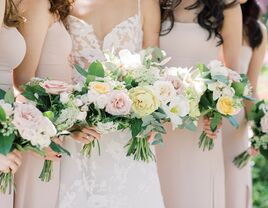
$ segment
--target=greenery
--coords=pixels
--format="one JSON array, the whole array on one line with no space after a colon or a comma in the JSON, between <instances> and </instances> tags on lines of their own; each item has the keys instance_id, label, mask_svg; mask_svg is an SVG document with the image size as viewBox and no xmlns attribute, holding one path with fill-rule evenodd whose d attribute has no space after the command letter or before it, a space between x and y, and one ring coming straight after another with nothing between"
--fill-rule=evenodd
<instances>
[{"instance_id":1,"label":"greenery","mask_svg":"<svg viewBox=\"0 0 268 208\"><path fill-rule=\"evenodd\" d=\"M252 172L253 178L253 200L254 208L268 208L268 162L261 156L254 158L253 174ZM266 65L265 65L262 70L261 76L268 76L268 66ZM268 27L268 12L266 12L263 16L263 21ZM266 85L262 83L261 85Z\"/></svg>"}]
</instances>

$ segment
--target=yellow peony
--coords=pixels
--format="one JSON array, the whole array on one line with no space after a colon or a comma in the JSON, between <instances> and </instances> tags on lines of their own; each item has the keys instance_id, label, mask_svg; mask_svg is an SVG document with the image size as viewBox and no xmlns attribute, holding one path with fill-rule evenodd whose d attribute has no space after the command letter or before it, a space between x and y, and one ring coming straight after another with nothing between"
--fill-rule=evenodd
<instances>
[{"instance_id":1,"label":"yellow peony","mask_svg":"<svg viewBox=\"0 0 268 208\"><path fill-rule=\"evenodd\" d=\"M149 115L158 109L160 105L160 102L156 95L155 95L153 91L146 87L138 87L131 89L129 92L130 99L131 99L133 103L132 105L132 109L138 116L143 117Z\"/></svg>"},{"instance_id":2,"label":"yellow peony","mask_svg":"<svg viewBox=\"0 0 268 208\"><path fill-rule=\"evenodd\" d=\"M101 82L92 82L90 85L91 89L95 91L100 94L106 94L110 92L111 90L111 88L109 84Z\"/></svg>"},{"instance_id":3,"label":"yellow peony","mask_svg":"<svg viewBox=\"0 0 268 208\"><path fill-rule=\"evenodd\" d=\"M230 116L237 114L238 111L237 110L235 107L235 102L233 98L225 96L218 98L217 106L216 106L218 111L222 114L225 115L232 115Z\"/></svg>"}]
</instances>

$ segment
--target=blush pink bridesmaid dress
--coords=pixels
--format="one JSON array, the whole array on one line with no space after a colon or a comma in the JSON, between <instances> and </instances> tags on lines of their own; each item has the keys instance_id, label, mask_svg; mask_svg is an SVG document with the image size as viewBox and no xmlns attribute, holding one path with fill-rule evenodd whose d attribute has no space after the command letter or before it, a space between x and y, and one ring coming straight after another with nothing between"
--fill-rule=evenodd
<instances>
[{"instance_id":1,"label":"blush pink bridesmaid dress","mask_svg":"<svg viewBox=\"0 0 268 208\"><path fill-rule=\"evenodd\" d=\"M39 179L40 172L41 172L44 160L41 158L34 156L30 153L26 153L23 158L23 163L16 176L16 185L15 208L56 208L59 189L60 162L54 162L53 171L53 178L49 183L43 182ZM36 77L47 78L65 81L71 83L71 67L68 60L72 47L72 42L70 37L63 24L59 22L55 22L48 31L44 45L42 50L42 54L40 59L38 68L36 73Z\"/></svg>"},{"instance_id":2,"label":"blush pink bridesmaid dress","mask_svg":"<svg viewBox=\"0 0 268 208\"><path fill-rule=\"evenodd\" d=\"M161 186L166 208L225 208L225 198L224 165L221 132L215 142L214 150L203 152L198 146L199 137L203 129L203 123L200 119L197 130L193 132L186 130L178 130L173 131L170 125L167 125L167 134L164 139L164 146L157 148L157 163ZM208 32L195 23L183 23L175 22L174 28L168 35L161 37L160 44L161 48L166 51L168 56L172 57L169 66L192 67L199 63L207 64L210 60L219 59L222 50L217 45L218 38L213 37L207 41Z\"/></svg>"},{"instance_id":3,"label":"blush pink bridesmaid dress","mask_svg":"<svg viewBox=\"0 0 268 208\"><path fill-rule=\"evenodd\" d=\"M249 164L242 169L238 169L232 162L235 156L239 154L249 147L249 139L247 122L245 116L245 112L243 111L236 117L240 125L239 129L233 128L228 122L224 121L222 130L223 138L224 164L225 162L225 175L226 197L226 208L252 208L251 193L252 189L251 172L251 168ZM247 46L243 46L241 53L241 73L247 74L249 65L252 55L252 49Z\"/></svg>"},{"instance_id":4,"label":"blush pink bridesmaid dress","mask_svg":"<svg viewBox=\"0 0 268 208\"><path fill-rule=\"evenodd\" d=\"M24 39L20 33L18 32L16 28L12 28L4 26L3 25L0 29L0 88L4 90L11 89L12 89L12 69L16 68L21 62L22 61L26 51L26 47ZM7 194L0 194L0 208L13 208L13 193L9 195Z\"/></svg>"}]
</instances>

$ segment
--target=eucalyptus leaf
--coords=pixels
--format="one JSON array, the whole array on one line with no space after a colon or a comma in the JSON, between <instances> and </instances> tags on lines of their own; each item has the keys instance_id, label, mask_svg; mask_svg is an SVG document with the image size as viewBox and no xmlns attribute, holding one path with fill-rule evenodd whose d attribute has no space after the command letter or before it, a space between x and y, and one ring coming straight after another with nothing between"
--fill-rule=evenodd
<instances>
[{"instance_id":1,"label":"eucalyptus leaf","mask_svg":"<svg viewBox=\"0 0 268 208\"><path fill-rule=\"evenodd\" d=\"M10 103L8 104L13 104L15 102L15 98L14 95L11 90L7 90L9 91L6 91L4 98L5 102Z\"/></svg>"},{"instance_id":2,"label":"eucalyptus leaf","mask_svg":"<svg viewBox=\"0 0 268 208\"><path fill-rule=\"evenodd\" d=\"M0 135L0 154L6 155L12 151L13 142L14 142L16 136L14 135L16 134L12 134L8 136L4 136L1 132Z\"/></svg>"},{"instance_id":3,"label":"eucalyptus leaf","mask_svg":"<svg viewBox=\"0 0 268 208\"><path fill-rule=\"evenodd\" d=\"M215 112L211 121L210 127L213 132L215 132L222 118L222 115L219 113Z\"/></svg>"},{"instance_id":4,"label":"eucalyptus leaf","mask_svg":"<svg viewBox=\"0 0 268 208\"><path fill-rule=\"evenodd\" d=\"M212 77L214 78L214 79L227 85L229 84L229 80L227 79L228 78L222 75L216 75Z\"/></svg>"}]
</instances>

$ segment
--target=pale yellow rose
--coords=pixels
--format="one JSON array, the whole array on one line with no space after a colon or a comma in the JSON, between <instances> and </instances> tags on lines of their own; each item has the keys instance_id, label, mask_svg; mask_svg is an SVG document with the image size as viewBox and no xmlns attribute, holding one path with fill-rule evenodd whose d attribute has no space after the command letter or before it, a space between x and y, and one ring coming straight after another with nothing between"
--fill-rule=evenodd
<instances>
[{"instance_id":1,"label":"pale yellow rose","mask_svg":"<svg viewBox=\"0 0 268 208\"><path fill-rule=\"evenodd\" d=\"M131 99L133 103L132 105L132 109L138 116L143 117L147 115L149 115L158 109L160 105L160 101L159 100L152 90L146 87L138 87L131 89L129 92L130 99Z\"/></svg>"},{"instance_id":2,"label":"pale yellow rose","mask_svg":"<svg viewBox=\"0 0 268 208\"><path fill-rule=\"evenodd\" d=\"M92 82L90 85L90 89L91 89L100 94L106 94L110 92L111 90L111 86L109 84L101 82Z\"/></svg>"},{"instance_id":3,"label":"pale yellow rose","mask_svg":"<svg viewBox=\"0 0 268 208\"><path fill-rule=\"evenodd\" d=\"M222 114L225 115L231 115L231 116L236 114L238 113L238 109L234 106L236 106L235 100L233 98L225 96L218 98L217 106L216 106L218 111Z\"/></svg>"}]
</instances>

